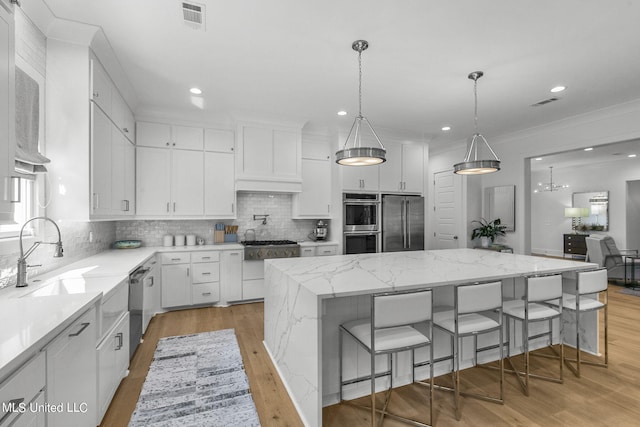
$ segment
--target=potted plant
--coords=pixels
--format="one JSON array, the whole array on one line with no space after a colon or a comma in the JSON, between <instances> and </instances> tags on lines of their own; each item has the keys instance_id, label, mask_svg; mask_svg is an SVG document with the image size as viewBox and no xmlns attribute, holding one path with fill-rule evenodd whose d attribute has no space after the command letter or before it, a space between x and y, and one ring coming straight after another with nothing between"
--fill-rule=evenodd
<instances>
[{"instance_id":1,"label":"potted plant","mask_svg":"<svg viewBox=\"0 0 640 427\"><path fill-rule=\"evenodd\" d=\"M479 226L472 230L471 238L474 239L480 237L482 247L488 247L491 242L492 244L496 237L500 235L505 235L505 231L506 226L501 225L501 220L498 218L492 221L488 221L482 218L481 220L476 220L472 221L472 224L476 223Z\"/></svg>"}]
</instances>

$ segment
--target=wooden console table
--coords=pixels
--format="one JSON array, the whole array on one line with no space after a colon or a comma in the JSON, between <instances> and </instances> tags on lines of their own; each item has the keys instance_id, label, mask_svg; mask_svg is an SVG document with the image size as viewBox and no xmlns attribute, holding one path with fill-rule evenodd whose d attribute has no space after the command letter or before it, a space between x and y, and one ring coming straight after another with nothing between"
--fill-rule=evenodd
<instances>
[{"instance_id":1,"label":"wooden console table","mask_svg":"<svg viewBox=\"0 0 640 427\"><path fill-rule=\"evenodd\" d=\"M586 258L587 250L585 238L590 235L586 234L564 234L564 247L563 252L572 256L572 259L575 255Z\"/></svg>"}]
</instances>

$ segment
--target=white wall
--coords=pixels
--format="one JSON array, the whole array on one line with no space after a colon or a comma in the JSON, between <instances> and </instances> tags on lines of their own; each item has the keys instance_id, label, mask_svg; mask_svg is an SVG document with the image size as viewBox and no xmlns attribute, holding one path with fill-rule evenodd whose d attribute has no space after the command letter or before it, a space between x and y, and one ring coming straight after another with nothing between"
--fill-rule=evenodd
<instances>
[{"instance_id":1,"label":"white wall","mask_svg":"<svg viewBox=\"0 0 640 427\"><path fill-rule=\"evenodd\" d=\"M517 253L530 253L532 245L529 237L540 230L532 230L529 218L531 198L529 172L525 159L570 150L635 139L640 137L640 99L583 115L507 135L497 136L485 135L502 162L502 169L497 173L481 176L462 178L468 182L480 183L483 191L487 187L512 184L516 186L516 233L508 233L503 241L513 247ZM461 140L455 149L436 151L432 149L429 166L429 174L432 182L433 173L446 167L450 168L464 157L465 142ZM622 195L612 195L609 208L612 213L611 223L626 224L625 196L623 191ZM475 206L463 206L469 221L483 212ZM626 247L626 233L614 230L618 247ZM624 188L624 181L619 184ZM433 240L428 247L433 247ZM428 235L432 239L433 232Z\"/></svg>"}]
</instances>

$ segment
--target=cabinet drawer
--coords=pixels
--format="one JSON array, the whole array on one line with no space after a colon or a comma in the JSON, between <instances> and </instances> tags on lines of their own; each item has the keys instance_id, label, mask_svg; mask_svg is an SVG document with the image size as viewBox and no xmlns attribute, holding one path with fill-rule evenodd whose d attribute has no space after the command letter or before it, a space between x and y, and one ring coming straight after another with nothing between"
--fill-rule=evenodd
<instances>
[{"instance_id":1,"label":"cabinet drawer","mask_svg":"<svg viewBox=\"0 0 640 427\"><path fill-rule=\"evenodd\" d=\"M162 264L177 264L190 263L191 259L190 253L163 253L161 260Z\"/></svg>"},{"instance_id":2,"label":"cabinet drawer","mask_svg":"<svg viewBox=\"0 0 640 427\"><path fill-rule=\"evenodd\" d=\"M103 339L104 336L122 315L124 313L128 311L129 286L126 280L118 285L116 289L109 298L104 301L101 306L101 313L99 321L100 322L99 341Z\"/></svg>"},{"instance_id":3,"label":"cabinet drawer","mask_svg":"<svg viewBox=\"0 0 640 427\"><path fill-rule=\"evenodd\" d=\"M219 251L205 251L201 252L193 252L191 255L191 261L194 263L201 263L218 262L220 258L220 254Z\"/></svg>"},{"instance_id":4,"label":"cabinet drawer","mask_svg":"<svg viewBox=\"0 0 640 427\"><path fill-rule=\"evenodd\" d=\"M300 250L300 256L302 257L306 257L315 256L316 254L316 247L301 247Z\"/></svg>"},{"instance_id":5,"label":"cabinet drawer","mask_svg":"<svg viewBox=\"0 0 640 427\"><path fill-rule=\"evenodd\" d=\"M214 302L219 301L220 290L219 281L214 283L205 283L197 284L192 286L192 304L199 304L210 303Z\"/></svg>"},{"instance_id":6,"label":"cabinet drawer","mask_svg":"<svg viewBox=\"0 0 640 427\"><path fill-rule=\"evenodd\" d=\"M316 250L316 255L319 256L323 256L336 255L337 253L337 246L318 246Z\"/></svg>"},{"instance_id":7,"label":"cabinet drawer","mask_svg":"<svg viewBox=\"0 0 640 427\"><path fill-rule=\"evenodd\" d=\"M192 283L198 283L215 282L219 281L220 274L219 263L201 263L197 264L192 264Z\"/></svg>"},{"instance_id":8,"label":"cabinet drawer","mask_svg":"<svg viewBox=\"0 0 640 427\"><path fill-rule=\"evenodd\" d=\"M19 404L28 405L40 391L45 387L46 379L45 369L46 369L45 353L41 352L21 367L0 386L0 420L2 420L4 425L7 420L18 415ZM5 417L10 411L12 401L15 409L15 414Z\"/></svg>"}]
</instances>

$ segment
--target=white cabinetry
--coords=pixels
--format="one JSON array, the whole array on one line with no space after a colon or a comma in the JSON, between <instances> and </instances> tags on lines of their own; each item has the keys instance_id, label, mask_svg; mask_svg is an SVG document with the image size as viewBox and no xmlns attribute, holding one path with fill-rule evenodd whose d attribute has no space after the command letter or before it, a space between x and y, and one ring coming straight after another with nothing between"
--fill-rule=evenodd
<instances>
[{"instance_id":1,"label":"white cabinetry","mask_svg":"<svg viewBox=\"0 0 640 427\"><path fill-rule=\"evenodd\" d=\"M162 307L173 307L190 305L191 301L190 259L190 253L162 253Z\"/></svg>"},{"instance_id":2,"label":"white cabinetry","mask_svg":"<svg viewBox=\"0 0 640 427\"><path fill-rule=\"evenodd\" d=\"M379 191L379 169L383 166L376 165L374 166L339 166L342 173L342 186L343 190L356 191Z\"/></svg>"},{"instance_id":3,"label":"white cabinetry","mask_svg":"<svg viewBox=\"0 0 640 427\"><path fill-rule=\"evenodd\" d=\"M97 347L98 367L97 379L98 391L97 395L98 397L98 424L101 421L108 408L112 398L122 379L126 374L129 363L129 312L125 312L120 318L113 328L111 328L101 342Z\"/></svg>"},{"instance_id":4,"label":"white cabinetry","mask_svg":"<svg viewBox=\"0 0 640 427\"><path fill-rule=\"evenodd\" d=\"M66 427L76 425L88 426L96 424L96 398L97 394L96 381L97 364L96 349L96 310L92 307L56 338L46 347L47 369L47 402L52 405L64 404L66 410L59 412L47 412L47 427Z\"/></svg>"},{"instance_id":5,"label":"white cabinetry","mask_svg":"<svg viewBox=\"0 0 640 427\"><path fill-rule=\"evenodd\" d=\"M301 130L297 128L251 124L241 124L238 128L238 155L236 159L236 189L247 191L280 191L297 192L301 190Z\"/></svg>"},{"instance_id":6,"label":"white cabinetry","mask_svg":"<svg viewBox=\"0 0 640 427\"><path fill-rule=\"evenodd\" d=\"M3 2L0 6L0 223L13 221L12 189L12 178L14 167L15 135L14 50L14 22L11 5L5 5Z\"/></svg>"},{"instance_id":7,"label":"white cabinetry","mask_svg":"<svg viewBox=\"0 0 640 427\"><path fill-rule=\"evenodd\" d=\"M231 251L223 251L221 258L220 278L221 286L221 300L225 303L228 301L238 301L242 300L243 272L243 250L233 250Z\"/></svg>"},{"instance_id":8,"label":"white cabinetry","mask_svg":"<svg viewBox=\"0 0 640 427\"><path fill-rule=\"evenodd\" d=\"M243 273L242 300L248 300L264 298L265 291L264 290L264 260L251 260L243 262Z\"/></svg>"},{"instance_id":9,"label":"white cabinetry","mask_svg":"<svg viewBox=\"0 0 640 427\"><path fill-rule=\"evenodd\" d=\"M336 255L338 248L338 244L330 243L314 243L306 242L301 244L301 257L320 256L325 256Z\"/></svg>"},{"instance_id":10,"label":"white cabinetry","mask_svg":"<svg viewBox=\"0 0 640 427\"><path fill-rule=\"evenodd\" d=\"M137 122L137 145L141 146L154 147L174 148L190 150L203 150L204 133L202 128L172 125L163 123L143 122Z\"/></svg>"},{"instance_id":11,"label":"white cabinetry","mask_svg":"<svg viewBox=\"0 0 640 427\"><path fill-rule=\"evenodd\" d=\"M220 300L220 256L219 251L195 251L190 253L184 252L162 253L162 307L166 308L213 303Z\"/></svg>"},{"instance_id":12,"label":"white cabinetry","mask_svg":"<svg viewBox=\"0 0 640 427\"><path fill-rule=\"evenodd\" d=\"M331 217L331 153L328 141L315 140L309 141L305 140L302 144L302 191L298 194L294 194L293 199L293 218L311 218L318 219Z\"/></svg>"},{"instance_id":13,"label":"white cabinetry","mask_svg":"<svg viewBox=\"0 0 640 427\"><path fill-rule=\"evenodd\" d=\"M235 153L234 132L226 130L205 129L204 178L204 213L206 217L220 218L236 218L235 164Z\"/></svg>"},{"instance_id":14,"label":"white cabinetry","mask_svg":"<svg viewBox=\"0 0 640 427\"><path fill-rule=\"evenodd\" d=\"M422 194L424 190L424 148L422 144L418 143L403 143L387 142L386 147L387 151L386 162L380 166L380 191L399 192L405 192Z\"/></svg>"},{"instance_id":15,"label":"white cabinetry","mask_svg":"<svg viewBox=\"0 0 640 427\"><path fill-rule=\"evenodd\" d=\"M35 404L44 403L44 392L46 380L46 361L44 352L40 352L34 357L15 372L6 380L0 386L0 425L5 426L23 426L44 427L46 422L45 417L46 413L43 411L28 411L29 404L33 402ZM26 412L20 413L21 405L26 405Z\"/></svg>"}]
</instances>

